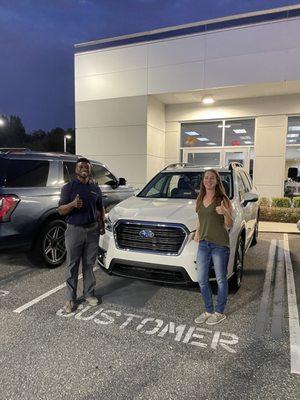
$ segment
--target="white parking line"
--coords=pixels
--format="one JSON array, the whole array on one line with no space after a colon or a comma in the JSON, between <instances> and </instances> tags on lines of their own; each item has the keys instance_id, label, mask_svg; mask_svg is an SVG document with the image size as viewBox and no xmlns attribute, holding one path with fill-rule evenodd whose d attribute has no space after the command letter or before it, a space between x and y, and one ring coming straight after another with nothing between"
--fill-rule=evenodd
<instances>
[{"instance_id":1,"label":"white parking line","mask_svg":"<svg viewBox=\"0 0 300 400\"><path fill-rule=\"evenodd\" d=\"M66 283L64 283L54 288L38 297L25 304L18 308L12 311L19 314L30 307L36 304L42 300L46 298L60 290L65 287L66 287ZM78 280L82 279L83 275L81 273L78 278ZM99 269L99 267L94 267L93 269L94 271Z\"/></svg>"},{"instance_id":2,"label":"white parking line","mask_svg":"<svg viewBox=\"0 0 300 400\"><path fill-rule=\"evenodd\" d=\"M296 294L294 277L291 259L290 254L288 238L288 234L284 234L284 238L283 242L284 246L285 261L286 267L287 290L289 317L290 344L291 360L291 373L298 374L300 375L300 337L299 316L297 304L297 299Z\"/></svg>"},{"instance_id":3,"label":"white parking line","mask_svg":"<svg viewBox=\"0 0 300 400\"><path fill-rule=\"evenodd\" d=\"M265 328L268 321L267 314L271 289L271 284L273 275L274 265L276 261L275 259L276 253L277 240L272 239L270 246L267 265L266 270L262 296L259 311L257 316L256 329L256 336L260 337L260 336L264 334Z\"/></svg>"}]
</instances>

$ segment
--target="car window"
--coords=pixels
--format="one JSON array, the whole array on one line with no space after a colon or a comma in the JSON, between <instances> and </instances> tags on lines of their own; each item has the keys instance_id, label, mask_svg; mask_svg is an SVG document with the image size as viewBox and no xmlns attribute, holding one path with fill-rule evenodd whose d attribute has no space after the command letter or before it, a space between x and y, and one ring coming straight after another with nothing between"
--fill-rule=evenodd
<instances>
[{"instance_id":1,"label":"car window","mask_svg":"<svg viewBox=\"0 0 300 400\"><path fill-rule=\"evenodd\" d=\"M99 185L105 185L113 183L111 182L116 182L116 179L114 175L104 167L100 165L96 164L92 164L92 177L95 183L96 183Z\"/></svg>"},{"instance_id":2,"label":"car window","mask_svg":"<svg viewBox=\"0 0 300 400\"><path fill-rule=\"evenodd\" d=\"M39 160L9 159L6 163L2 163L1 166L0 174L2 177L2 185L6 187L43 187L47 185L48 176L49 172L49 161Z\"/></svg>"},{"instance_id":3,"label":"car window","mask_svg":"<svg viewBox=\"0 0 300 400\"><path fill-rule=\"evenodd\" d=\"M63 162L63 168L64 182L68 182L74 179L75 179L76 175L75 174L76 162Z\"/></svg>"},{"instance_id":4,"label":"car window","mask_svg":"<svg viewBox=\"0 0 300 400\"><path fill-rule=\"evenodd\" d=\"M196 172L168 172L160 173L153 178L138 195L140 197L173 198L195 199L198 194L202 177L202 171L198 171ZM227 172L221 172L220 175L226 192L229 198L232 198L232 194L231 173Z\"/></svg>"}]
</instances>

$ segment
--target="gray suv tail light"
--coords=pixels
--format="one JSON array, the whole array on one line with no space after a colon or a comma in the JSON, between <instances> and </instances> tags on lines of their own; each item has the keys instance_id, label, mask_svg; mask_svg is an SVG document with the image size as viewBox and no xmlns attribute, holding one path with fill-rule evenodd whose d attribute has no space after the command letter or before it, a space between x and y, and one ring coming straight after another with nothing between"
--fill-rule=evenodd
<instances>
[{"instance_id":1,"label":"gray suv tail light","mask_svg":"<svg viewBox=\"0 0 300 400\"><path fill-rule=\"evenodd\" d=\"M20 200L18 196L14 195L0 195L0 223L5 222L7 222L11 220L11 216L16 207Z\"/></svg>"}]
</instances>

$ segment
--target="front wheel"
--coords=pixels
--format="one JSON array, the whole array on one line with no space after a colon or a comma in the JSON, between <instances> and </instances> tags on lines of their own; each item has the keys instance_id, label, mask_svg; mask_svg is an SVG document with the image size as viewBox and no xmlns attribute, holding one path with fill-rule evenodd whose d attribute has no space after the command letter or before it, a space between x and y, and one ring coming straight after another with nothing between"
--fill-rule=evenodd
<instances>
[{"instance_id":1,"label":"front wheel","mask_svg":"<svg viewBox=\"0 0 300 400\"><path fill-rule=\"evenodd\" d=\"M65 240L65 235L66 225L64 221L60 220L53 220L44 226L39 233L38 238L36 242L32 251L35 261L41 261L46 266L50 268L54 268L60 266L64 261L66 257Z\"/></svg>"},{"instance_id":2,"label":"front wheel","mask_svg":"<svg viewBox=\"0 0 300 400\"><path fill-rule=\"evenodd\" d=\"M240 288L242 280L243 275L244 259L244 243L241 237L239 237L235 254L234 265L234 274L230 282L230 287L233 291L237 291Z\"/></svg>"}]
</instances>

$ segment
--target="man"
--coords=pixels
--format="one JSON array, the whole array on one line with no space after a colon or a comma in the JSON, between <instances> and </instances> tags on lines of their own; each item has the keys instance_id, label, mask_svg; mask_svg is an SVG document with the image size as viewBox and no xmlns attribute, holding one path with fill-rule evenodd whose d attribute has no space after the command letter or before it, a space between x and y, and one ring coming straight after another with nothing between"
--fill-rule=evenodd
<instances>
[{"instance_id":1,"label":"man","mask_svg":"<svg viewBox=\"0 0 300 400\"><path fill-rule=\"evenodd\" d=\"M58 210L61 215L66 215L67 228L65 234L65 243L67 252L66 269L66 286L67 284L65 311L69 313L73 312L76 308L78 276L80 262L82 259L83 287L83 296L90 306L94 306L98 304L98 300L94 295L94 291L96 282L93 269L96 259L98 248L99 235L104 233L104 219L105 213L102 202L102 196L100 188L90 180L91 174L91 165L88 159L80 157L77 161L75 170L76 178L62 187Z\"/></svg>"}]
</instances>

